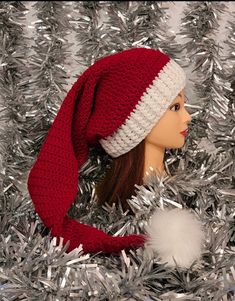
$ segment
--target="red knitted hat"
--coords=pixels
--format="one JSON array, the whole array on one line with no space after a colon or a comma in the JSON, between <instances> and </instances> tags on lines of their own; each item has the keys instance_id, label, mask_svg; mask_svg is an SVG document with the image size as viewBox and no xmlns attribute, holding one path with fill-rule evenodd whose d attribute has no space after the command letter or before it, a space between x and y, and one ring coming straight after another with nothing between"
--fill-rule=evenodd
<instances>
[{"instance_id":1,"label":"red knitted hat","mask_svg":"<svg viewBox=\"0 0 235 301\"><path fill-rule=\"evenodd\" d=\"M135 248L143 244L146 237L142 235L131 235L123 237L113 237L91 226L82 224L68 217L67 213L78 192L78 180L79 170L88 158L89 147L101 146L111 157L117 157L129 151L142 141L149 133L177 95L185 87L186 79L184 71L175 61L165 54L158 50L146 48L132 48L105 57L97 61L84 72L73 85L64 100L42 146L37 159L28 176L28 189L36 210L46 227L50 229L53 237L64 237L63 243L70 241L68 252L83 243L84 252L117 252L123 249Z\"/></svg>"}]
</instances>

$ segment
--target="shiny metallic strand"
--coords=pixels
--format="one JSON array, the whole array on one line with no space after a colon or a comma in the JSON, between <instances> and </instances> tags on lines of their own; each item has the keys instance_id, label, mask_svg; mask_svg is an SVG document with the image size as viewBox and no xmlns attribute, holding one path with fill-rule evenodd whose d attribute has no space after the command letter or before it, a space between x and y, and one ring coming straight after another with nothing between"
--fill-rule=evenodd
<instances>
[{"instance_id":1,"label":"shiny metallic strand","mask_svg":"<svg viewBox=\"0 0 235 301\"><path fill-rule=\"evenodd\" d=\"M176 36L171 32L167 22L169 17L167 13L167 8L164 7L164 2L154 1L101 1L105 10L107 12L108 18L105 24L108 40L109 52L114 52L131 47L138 47L143 46L157 48L167 53L177 60L177 56L179 56L181 47L175 40Z\"/></svg>"},{"instance_id":2,"label":"shiny metallic strand","mask_svg":"<svg viewBox=\"0 0 235 301\"><path fill-rule=\"evenodd\" d=\"M19 86L24 87L23 94L27 101L19 103L18 97L7 102L5 112L1 113L4 118L14 120L14 126L7 129L2 136L2 151L5 164L1 174L2 182L0 236L0 295L2 300L36 300L59 301L65 300L120 301L139 300L143 301L164 300L232 301L235 297L235 209L233 134L234 110L226 113L226 106L232 105L231 100L235 93L227 89L226 97L230 102L221 103L225 94L217 91L216 106L212 104L212 99L205 89L197 88L198 95L196 104L191 98L189 105L198 118L187 138L185 147L178 151L167 150L165 165L169 175L163 179L159 179L154 173L150 173L144 186L136 186L137 195L128 200L134 211L134 215L130 215L123 211L121 207L97 206L94 185L103 176L111 161L110 157L97 150L91 151L89 159L83 167L80 174L78 197L69 214L86 223L94 225L113 235L120 235L143 232L146 224L156 207L167 208L185 208L193 212L203 223L207 236L202 258L188 269L168 268L161 264L158 257L146 253L143 248L127 253L123 251L120 256L100 254L84 255L80 247L67 254L67 245L55 247L55 241L47 235L41 236L43 227L39 217L33 211L32 202L20 193L24 185L22 177L23 168L29 167L41 145L50 123L54 117L61 101L57 92L63 91L62 80L55 80L66 76L63 66L65 53L60 47L65 38L65 25L73 19L65 13L65 5L58 2L37 2L38 19L36 53L30 60L35 76L30 78L27 85L27 75L23 76ZM85 1L68 4L75 16L80 9L80 16L71 23L80 33L77 37L77 43L82 45L77 57L87 65L107 51L114 52L129 46L143 44L156 47L155 41L163 48L176 54L179 48L170 48L170 40L162 34L166 12L157 1L126 2ZM203 2L194 2L185 15L188 19L185 29L188 37L202 36L217 26L221 3ZM19 11L24 12L22 4L1 2L0 21L6 11L10 14L13 24L6 23L5 30L15 27L12 33L20 32L19 21L15 15L23 16ZM215 138L209 141L206 130L209 117L218 104L219 109L212 114L222 114L227 117L217 127L211 126ZM101 27L99 17L107 11L110 22ZM1 95L9 95L8 84L13 76L7 82L0 86ZM211 103L210 112L203 115L204 101ZM227 87L217 72L217 86ZM22 59L26 56L21 47L16 46ZM219 59L212 46L213 58ZM201 80L205 79L208 75L201 73ZM14 39L10 36L4 40L10 42ZM19 134L27 133L23 140ZM202 54L200 58L206 60L207 56ZM202 87L207 87L207 82L202 82ZM202 22L195 27L195 20ZM193 49L199 49L199 45L193 45ZM230 79L234 78L230 67ZM235 28L231 26L231 37ZM208 81L209 88L214 83ZM22 43L25 37L19 36ZM35 89L34 83L41 88ZM232 62L232 44L230 56ZM20 97L20 92L13 94ZM52 71L49 67L57 67ZM199 16L194 20L193 15Z\"/></svg>"},{"instance_id":3,"label":"shiny metallic strand","mask_svg":"<svg viewBox=\"0 0 235 301\"><path fill-rule=\"evenodd\" d=\"M22 175L27 169L28 165L28 161L30 157L25 140L26 136L24 131L25 117L25 113L27 110L27 105L24 96L29 87L29 83L30 73L27 67L26 51L28 42L24 35L23 31L24 25L22 21L26 12L25 6L20 2L13 2L12 4L2 1L0 4L0 51L1 58L0 63L0 87L1 109L0 113L1 125L0 131L1 159L1 174L0 178L1 188L1 193L0 212L5 212L5 206L11 207L7 202L7 196L13 194L17 195L19 190L23 189L23 183L24 179ZM4 200L3 192L6 198Z\"/></svg>"},{"instance_id":4,"label":"shiny metallic strand","mask_svg":"<svg viewBox=\"0 0 235 301\"><path fill-rule=\"evenodd\" d=\"M78 1L73 3L72 11L70 21L69 21L72 27L76 34L75 38L80 46L76 54L78 63L86 68L91 65L98 59L105 55L108 46L107 33L104 28L103 22L100 22L100 12L102 5L97 1Z\"/></svg>"},{"instance_id":5,"label":"shiny metallic strand","mask_svg":"<svg viewBox=\"0 0 235 301\"><path fill-rule=\"evenodd\" d=\"M185 15L182 19L182 25L180 34L188 39L184 46L187 50L187 55L190 60L190 66L193 62L195 66L192 72L196 72L197 77L194 84L196 92L198 96L196 99L203 101L200 110L197 111L199 115L195 112L191 112L195 115L193 122L195 137L199 142L199 138L205 139L204 135L205 131L208 143L213 143L219 152L220 146L233 157L234 139L234 97L232 94L231 82L229 72L229 67L225 65L227 59L221 57L222 46L218 44L213 35L215 35L224 12L229 9L224 2L193 2L186 4Z\"/></svg>"}]
</instances>

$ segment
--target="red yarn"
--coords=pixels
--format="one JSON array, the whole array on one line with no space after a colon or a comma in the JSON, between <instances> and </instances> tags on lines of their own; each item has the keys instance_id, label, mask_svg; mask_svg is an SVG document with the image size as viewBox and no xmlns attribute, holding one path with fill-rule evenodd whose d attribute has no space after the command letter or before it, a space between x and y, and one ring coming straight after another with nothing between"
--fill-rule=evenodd
<instances>
[{"instance_id":1,"label":"red yarn","mask_svg":"<svg viewBox=\"0 0 235 301\"><path fill-rule=\"evenodd\" d=\"M69 251L77 247L82 243L85 252L118 252L123 249L136 248L144 244L145 236L141 235L130 235L123 237L113 237L91 226L82 224L68 217L67 213L78 192L78 180L79 170L88 158L89 146L99 146L99 139L107 137L120 127L133 110L141 96L164 65L169 61L169 57L157 50L142 48L134 48L108 56L99 60L85 71L74 84L66 96L50 129L39 153L38 157L29 174L28 181L28 190L36 210L46 227L52 230L51 234L55 237L64 237L64 243L70 239Z\"/></svg>"}]
</instances>

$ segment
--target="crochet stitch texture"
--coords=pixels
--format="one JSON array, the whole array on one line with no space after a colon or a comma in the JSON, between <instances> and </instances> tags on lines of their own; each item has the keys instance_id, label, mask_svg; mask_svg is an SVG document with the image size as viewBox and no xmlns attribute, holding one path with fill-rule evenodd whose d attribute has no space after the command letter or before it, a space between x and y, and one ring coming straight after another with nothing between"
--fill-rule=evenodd
<instances>
[{"instance_id":1,"label":"crochet stitch texture","mask_svg":"<svg viewBox=\"0 0 235 301\"><path fill-rule=\"evenodd\" d=\"M82 244L85 253L101 251L107 253L118 252L123 249L136 248L143 245L146 239L146 235L130 235L123 237L114 237L89 225L82 224L70 218L67 213L77 194L79 170L87 160L90 146L103 147L113 158L127 152L141 142L163 114L171 102L184 87L186 78L183 69L165 54L157 50L145 48L132 48L105 57L97 61L84 72L73 85L66 96L50 128L42 146L37 159L28 176L28 190L36 210L46 227L50 229L52 237L57 237L57 244L59 244L59 238L63 237L63 243L70 241L68 252Z\"/></svg>"}]
</instances>

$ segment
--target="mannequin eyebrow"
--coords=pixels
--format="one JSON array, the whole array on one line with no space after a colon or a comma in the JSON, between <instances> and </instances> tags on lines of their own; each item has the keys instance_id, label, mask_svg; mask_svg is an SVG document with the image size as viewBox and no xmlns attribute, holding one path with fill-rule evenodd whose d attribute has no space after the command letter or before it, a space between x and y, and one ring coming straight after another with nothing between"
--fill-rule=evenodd
<instances>
[{"instance_id":1,"label":"mannequin eyebrow","mask_svg":"<svg viewBox=\"0 0 235 301\"><path fill-rule=\"evenodd\" d=\"M187 97L184 93L184 103L187 103ZM180 96L182 96L181 93L182 92L178 93L178 96L182 97Z\"/></svg>"}]
</instances>

